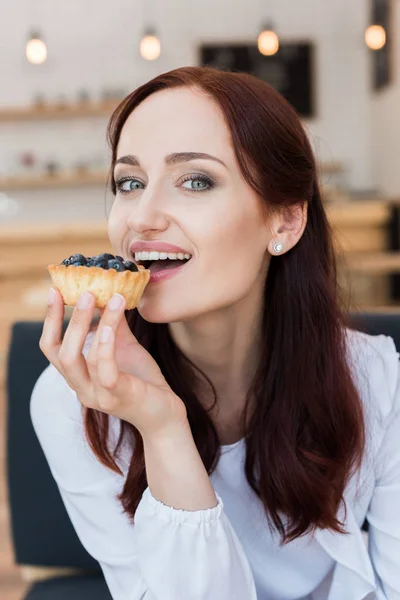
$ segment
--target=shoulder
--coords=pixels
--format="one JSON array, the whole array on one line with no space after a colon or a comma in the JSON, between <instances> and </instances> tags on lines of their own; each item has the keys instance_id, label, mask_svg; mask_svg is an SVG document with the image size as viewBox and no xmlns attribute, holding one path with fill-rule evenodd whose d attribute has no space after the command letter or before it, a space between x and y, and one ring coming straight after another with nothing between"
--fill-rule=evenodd
<instances>
[{"instance_id":1,"label":"shoulder","mask_svg":"<svg viewBox=\"0 0 400 600\"><path fill-rule=\"evenodd\" d=\"M78 398L76 393L68 384L66 380L60 372L50 363L39 377L32 391L30 402L30 410L32 422L37 433L49 429L56 433L70 437L84 437L83 420L84 410ZM86 355L95 335L89 332L84 347L84 355Z\"/></svg>"},{"instance_id":2,"label":"shoulder","mask_svg":"<svg viewBox=\"0 0 400 600\"><path fill-rule=\"evenodd\" d=\"M366 444L360 473L351 477L346 491L348 501L358 506L358 500L364 497L370 500L370 495L382 470L382 449L389 440L388 432L390 425L394 420L399 411L400 404L399 381L399 355L392 337L383 335L371 335L351 329L346 329L346 344L347 358L355 384L361 400L363 409L366 438ZM389 445L393 454L400 456L399 443Z\"/></svg>"},{"instance_id":3,"label":"shoulder","mask_svg":"<svg viewBox=\"0 0 400 600\"><path fill-rule=\"evenodd\" d=\"M30 411L32 423L39 436L41 430L51 429L56 433L82 437L83 433L83 409L74 390L70 388L65 379L51 363L41 374L36 382L31 395L30 404Z\"/></svg>"},{"instance_id":4,"label":"shoulder","mask_svg":"<svg viewBox=\"0 0 400 600\"><path fill-rule=\"evenodd\" d=\"M47 457L54 460L55 455L64 453L68 456L79 456L75 463L88 461L89 452L84 451L83 447L88 449L88 442L85 430L85 409L81 404L76 393L68 384L65 377L50 363L41 374L36 382L31 395L30 404L30 411L33 427ZM117 417L109 416L108 443L110 451L116 447L121 433L121 422ZM124 438L118 458L120 468L125 471L130 462L133 447L129 439ZM94 332L88 334L82 354L86 355L94 339ZM62 453L59 448L63 448Z\"/></svg>"},{"instance_id":5,"label":"shoulder","mask_svg":"<svg viewBox=\"0 0 400 600\"><path fill-rule=\"evenodd\" d=\"M351 329L346 329L346 340L347 358L357 387L365 408L371 417L378 419L379 423L383 425L393 412L398 411L399 396L397 392L399 377L399 355L392 337L384 335L371 335Z\"/></svg>"}]
</instances>

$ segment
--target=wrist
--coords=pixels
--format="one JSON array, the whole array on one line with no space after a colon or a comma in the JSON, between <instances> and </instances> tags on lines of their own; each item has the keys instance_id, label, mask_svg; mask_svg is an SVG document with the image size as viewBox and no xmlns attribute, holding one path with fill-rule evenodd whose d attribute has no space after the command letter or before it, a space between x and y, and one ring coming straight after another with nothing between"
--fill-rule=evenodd
<instances>
[{"instance_id":1,"label":"wrist","mask_svg":"<svg viewBox=\"0 0 400 600\"><path fill-rule=\"evenodd\" d=\"M146 433L141 433L144 446L158 447L180 444L185 443L194 443L190 425L187 419L184 420L172 422L166 425L161 429Z\"/></svg>"},{"instance_id":2,"label":"wrist","mask_svg":"<svg viewBox=\"0 0 400 600\"><path fill-rule=\"evenodd\" d=\"M212 508L218 505L217 499L210 479L199 454L193 438L189 423L183 421L165 429L157 435L143 437L146 471L148 485L153 496L166 505L176 509L189 510L198 510Z\"/></svg>"}]
</instances>

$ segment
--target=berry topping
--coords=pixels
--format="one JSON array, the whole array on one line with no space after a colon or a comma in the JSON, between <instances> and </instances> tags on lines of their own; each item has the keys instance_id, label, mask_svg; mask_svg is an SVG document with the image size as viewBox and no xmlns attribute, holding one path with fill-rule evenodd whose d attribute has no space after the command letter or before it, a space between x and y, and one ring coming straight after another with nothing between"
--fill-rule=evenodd
<instances>
[{"instance_id":1,"label":"berry topping","mask_svg":"<svg viewBox=\"0 0 400 600\"><path fill-rule=\"evenodd\" d=\"M119 272L127 271L136 272L139 270L137 266L133 261L125 260L120 256L114 256L108 253L103 253L96 256L90 257L86 257L81 254L75 254L64 260L61 264L65 266L77 266L98 267L106 270L110 269L114 269Z\"/></svg>"},{"instance_id":2,"label":"berry topping","mask_svg":"<svg viewBox=\"0 0 400 600\"><path fill-rule=\"evenodd\" d=\"M108 269L108 261L105 259L99 259L98 257L94 257L87 261L87 267L97 267L99 268Z\"/></svg>"},{"instance_id":3,"label":"berry topping","mask_svg":"<svg viewBox=\"0 0 400 600\"><path fill-rule=\"evenodd\" d=\"M125 267L125 269L130 271L134 272L138 271L137 265L134 262L130 261L124 261L123 263Z\"/></svg>"},{"instance_id":4,"label":"berry topping","mask_svg":"<svg viewBox=\"0 0 400 600\"><path fill-rule=\"evenodd\" d=\"M77 261L72 262L70 266L86 266L86 262L84 263L83 261L79 260Z\"/></svg>"},{"instance_id":5,"label":"berry topping","mask_svg":"<svg viewBox=\"0 0 400 600\"><path fill-rule=\"evenodd\" d=\"M108 261L111 260L115 259L115 256L111 254L107 253L101 253L103 254L99 254L97 257L93 257L96 258L106 260Z\"/></svg>"},{"instance_id":6,"label":"berry topping","mask_svg":"<svg viewBox=\"0 0 400 600\"><path fill-rule=\"evenodd\" d=\"M66 266L74 265L75 266L82 266L86 265L86 258L81 254L74 254L68 258L63 261L62 264Z\"/></svg>"},{"instance_id":7,"label":"berry topping","mask_svg":"<svg viewBox=\"0 0 400 600\"><path fill-rule=\"evenodd\" d=\"M114 269L117 271L125 271L126 269L123 263L116 259L112 259L108 261L108 269Z\"/></svg>"}]
</instances>

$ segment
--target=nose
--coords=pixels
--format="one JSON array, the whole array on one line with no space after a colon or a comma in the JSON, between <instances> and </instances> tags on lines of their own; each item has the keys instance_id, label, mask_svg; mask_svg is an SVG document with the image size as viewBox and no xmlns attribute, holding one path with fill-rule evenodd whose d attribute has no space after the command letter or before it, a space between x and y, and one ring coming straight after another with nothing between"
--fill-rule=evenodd
<instances>
[{"instance_id":1,"label":"nose","mask_svg":"<svg viewBox=\"0 0 400 600\"><path fill-rule=\"evenodd\" d=\"M157 192L151 193L148 187L136 203L132 206L132 208L128 218L128 227L133 231L139 234L141 234L147 231L165 231L169 225L169 220L164 210L161 208L160 203L155 197Z\"/></svg>"}]
</instances>

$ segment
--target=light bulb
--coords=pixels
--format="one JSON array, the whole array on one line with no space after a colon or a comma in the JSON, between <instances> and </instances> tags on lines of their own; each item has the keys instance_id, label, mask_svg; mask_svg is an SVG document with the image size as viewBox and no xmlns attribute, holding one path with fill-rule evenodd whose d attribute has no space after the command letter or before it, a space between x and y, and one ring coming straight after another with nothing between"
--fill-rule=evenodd
<instances>
[{"instance_id":1,"label":"light bulb","mask_svg":"<svg viewBox=\"0 0 400 600\"><path fill-rule=\"evenodd\" d=\"M147 60L156 60L160 56L161 50L161 46L160 41L156 34L152 32L146 32L140 43L140 52L142 57Z\"/></svg>"},{"instance_id":2,"label":"light bulb","mask_svg":"<svg viewBox=\"0 0 400 600\"><path fill-rule=\"evenodd\" d=\"M279 40L278 36L274 30L270 27L262 29L264 30L259 34L258 39L258 49L260 53L266 56L271 56L277 53L279 49Z\"/></svg>"},{"instance_id":3,"label":"light bulb","mask_svg":"<svg viewBox=\"0 0 400 600\"><path fill-rule=\"evenodd\" d=\"M372 50L380 50L385 46L386 42L386 32L384 28L380 25L371 25L366 29L365 36L365 41L367 46Z\"/></svg>"},{"instance_id":4,"label":"light bulb","mask_svg":"<svg viewBox=\"0 0 400 600\"><path fill-rule=\"evenodd\" d=\"M32 34L26 45L26 57L29 62L33 64L42 64L46 61L47 57L47 48L45 42L36 34Z\"/></svg>"}]
</instances>

